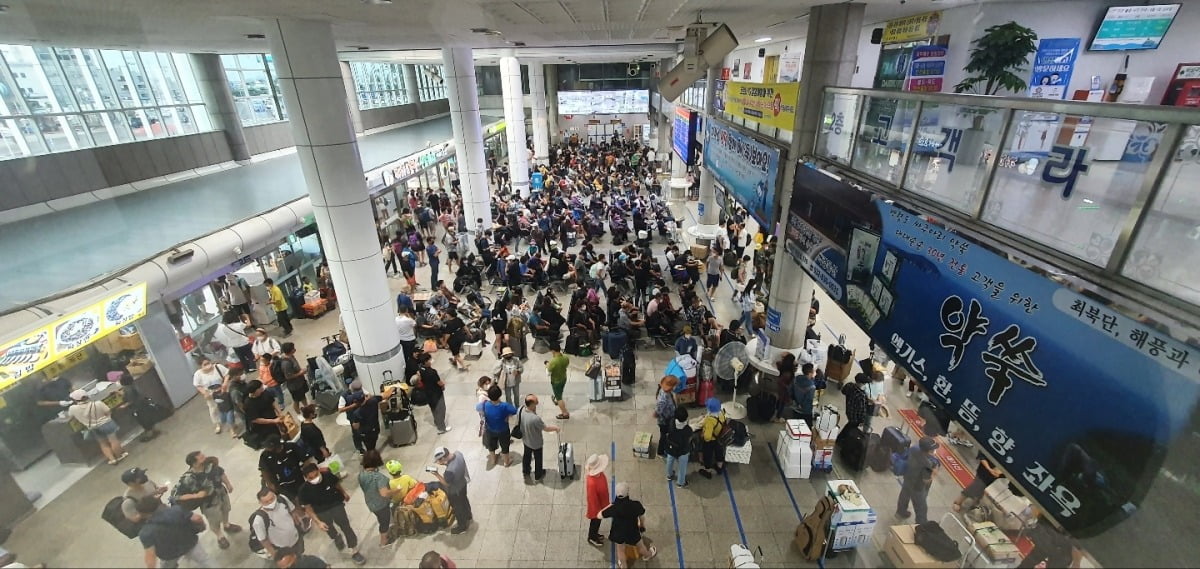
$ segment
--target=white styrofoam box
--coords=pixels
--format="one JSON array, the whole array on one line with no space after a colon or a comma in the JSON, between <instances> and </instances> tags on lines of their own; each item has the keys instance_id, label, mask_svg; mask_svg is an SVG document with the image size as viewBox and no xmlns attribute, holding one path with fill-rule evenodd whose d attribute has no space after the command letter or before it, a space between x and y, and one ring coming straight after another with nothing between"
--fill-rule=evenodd
<instances>
[{"instance_id":1,"label":"white styrofoam box","mask_svg":"<svg viewBox=\"0 0 1200 569\"><path fill-rule=\"evenodd\" d=\"M805 441L811 439L812 433L805 421L801 420L788 420L786 432L794 439L799 439Z\"/></svg>"},{"instance_id":2,"label":"white styrofoam box","mask_svg":"<svg viewBox=\"0 0 1200 569\"><path fill-rule=\"evenodd\" d=\"M725 448L725 462L730 463L749 464L752 450L750 441L748 441L740 447L731 445Z\"/></svg>"},{"instance_id":3,"label":"white styrofoam box","mask_svg":"<svg viewBox=\"0 0 1200 569\"><path fill-rule=\"evenodd\" d=\"M784 467L784 477L791 479L806 479L810 478L811 472L811 467L808 465L804 465L800 466L790 466Z\"/></svg>"},{"instance_id":4,"label":"white styrofoam box","mask_svg":"<svg viewBox=\"0 0 1200 569\"><path fill-rule=\"evenodd\" d=\"M833 451L832 449L818 449L813 451L812 466L821 469L827 469L832 465Z\"/></svg>"}]
</instances>

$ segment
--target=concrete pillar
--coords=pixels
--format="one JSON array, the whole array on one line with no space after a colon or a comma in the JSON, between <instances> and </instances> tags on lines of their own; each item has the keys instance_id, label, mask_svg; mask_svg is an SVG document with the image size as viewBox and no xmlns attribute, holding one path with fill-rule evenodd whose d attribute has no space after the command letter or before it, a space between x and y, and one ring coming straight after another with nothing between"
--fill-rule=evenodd
<instances>
[{"instance_id":1,"label":"concrete pillar","mask_svg":"<svg viewBox=\"0 0 1200 569\"><path fill-rule=\"evenodd\" d=\"M490 228L492 223L490 190L489 186L473 56L472 48L443 48L442 53L457 164L461 185L464 210L468 231L472 233ZM479 218L483 219L482 228L475 221Z\"/></svg>"},{"instance_id":2,"label":"concrete pillar","mask_svg":"<svg viewBox=\"0 0 1200 569\"><path fill-rule=\"evenodd\" d=\"M410 103L416 105L416 116L423 119L419 86L416 75L416 65L412 64L404 64L402 68L403 78L405 89L409 99Z\"/></svg>"},{"instance_id":3,"label":"concrete pillar","mask_svg":"<svg viewBox=\"0 0 1200 569\"><path fill-rule=\"evenodd\" d=\"M822 99L824 86L850 86L857 60L857 50L864 12L864 4L826 4L812 7L809 18L809 29L802 67L801 90L787 163L783 170L784 179L781 206L783 224L789 214L793 182L797 167L802 167L800 159L812 152L816 134L822 119ZM803 347L811 297L815 288L814 282L785 251L777 248L769 299L770 307L782 313L780 332L771 333L773 346L788 349Z\"/></svg>"},{"instance_id":4,"label":"concrete pillar","mask_svg":"<svg viewBox=\"0 0 1200 569\"><path fill-rule=\"evenodd\" d=\"M251 155L246 140L243 128L219 55L205 53L190 55L197 71L197 79L203 99L208 103L206 107L214 127L223 131L234 161L240 164L250 163Z\"/></svg>"},{"instance_id":5,"label":"concrete pillar","mask_svg":"<svg viewBox=\"0 0 1200 569\"><path fill-rule=\"evenodd\" d=\"M549 164L549 132L547 101L545 86L544 66L539 63L530 63L528 67L529 71L530 91L532 96L532 123L534 155L533 159L535 165Z\"/></svg>"},{"instance_id":6,"label":"concrete pillar","mask_svg":"<svg viewBox=\"0 0 1200 569\"><path fill-rule=\"evenodd\" d=\"M715 195L715 179L709 170L701 164L700 171L700 185L699 202L703 207L703 212L699 215L699 225L717 225L719 220ZM715 86L720 76L719 66L715 64L707 69L706 82L704 93L704 113L706 129L709 121L716 120L715 98L716 92ZM698 132L696 137L700 140L707 142L703 133Z\"/></svg>"},{"instance_id":7,"label":"concrete pillar","mask_svg":"<svg viewBox=\"0 0 1200 569\"><path fill-rule=\"evenodd\" d=\"M347 104L349 115L353 129L356 134L362 134L364 130L362 122L361 114L354 76L349 62L343 61L339 61L344 85L345 87Z\"/></svg>"},{"instance_id":8,"label":"concrete pillar","mask_svg":"<svg viewBox=\"0 0 1200 569\"><path fill-rule=\"evenodd\" d=\"M404 361L397 330L394 324L394 300L387 283L355 135L349 119L345 90L330 23L325 21L297 20L268 20L268 34L282 90L290 112L290 122L296 148L341 310L341 315L365 389L377 394L386 370L396 379L404 377Z\"/></svg>"},{"instance_id":9,"label":"concrete pillar","mask_svg":"<svg viewBox=\"0 0 1200 569\"><path fill-rule=\"evenodd\" d=\"M551 146L558 144L561 138L558 120L559 116L557 94L558 96L558 74L557 65L548 63L545 68L546 95L548 111L548 122L549 140Z\"/></svg>"},{"instance_id":10,"label":"concrete pillar","mask_svg":"<svg viewBox=\"0 0 1200 569\"><path fill-rule=\"evenodd\" d=\"M519 60L512 54L500 58L500 62L506 131L506 136L509 154L508 159L512 190L523 198L527 198L530 194L529 171L529 154L526 143L525 120L520 65Z\"/></svg>"}]
</instances>

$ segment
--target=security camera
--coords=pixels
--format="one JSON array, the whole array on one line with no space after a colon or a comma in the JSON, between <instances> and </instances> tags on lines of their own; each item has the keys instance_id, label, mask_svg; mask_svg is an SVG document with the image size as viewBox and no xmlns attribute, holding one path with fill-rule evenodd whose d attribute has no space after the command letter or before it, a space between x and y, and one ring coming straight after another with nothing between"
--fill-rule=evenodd
<instances>
[{"instance_id":1,"label":"security camera","mask_svg":"<svg viewBox=\"0 0 1200 569\"><path fill-rule=\"evenodd\" d=\"M233 253L240 256L242 252L242 251L241 247L236 247L233 249Z\"/></svg>"}]
</instances>

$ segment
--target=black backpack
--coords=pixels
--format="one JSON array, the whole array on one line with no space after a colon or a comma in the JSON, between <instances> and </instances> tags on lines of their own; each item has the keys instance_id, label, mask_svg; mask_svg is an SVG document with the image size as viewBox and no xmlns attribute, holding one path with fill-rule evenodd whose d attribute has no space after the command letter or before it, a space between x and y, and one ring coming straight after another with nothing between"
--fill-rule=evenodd
<instances>
[{"instance_id":1,"label":"black backpack","mask_svg":"<svg viewBox=\"0 0 1200 569\"><path fill-rule=\"evenodd\" d=\"M122 509L125 500L133 500L125 496L117 496L110 499L105 505L101 517L120 532L128 538L137 538L145 522L135 522L126 517Z\"/></svg>"},{"instance_id":2,"label":"black backpack","mask_svg":"<svg viewBox=\"0 0 1200 569\"><path fill-rule=\"evenodd\" d=\"M248 520L247 530L248 536L248 546L251 552L262 555L265 555L265 549L259 537L255 534L254 527L255 518L262 517L265 531L269 534L269 529L274 525L269 515L261 508L254 511L250 516ZM287 497L277 494L277 499L280 503L289 513L295 507Z\"/></svg>"},{"instance_id":3,"label":"black backpack","mask_svg":"<svg viewBox=\"0 0 1200 569\"><path fill-rule=\"evenodd\" d=\"M915 543L923 549L932 557L939 561L946 562L958 560L961 556L959 546L944 530L937 522L929 521L918 525L915 531Z\"/></svg>"}]
</instances>

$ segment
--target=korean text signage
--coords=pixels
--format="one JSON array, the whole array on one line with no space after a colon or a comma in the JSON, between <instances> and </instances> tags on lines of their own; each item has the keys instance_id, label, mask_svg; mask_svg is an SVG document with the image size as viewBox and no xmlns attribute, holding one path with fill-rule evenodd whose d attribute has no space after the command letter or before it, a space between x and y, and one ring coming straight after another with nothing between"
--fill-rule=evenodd
<instances>
[{"instance_id":1,"label":"korean text signage","mask_svg":"<svg viewBox=\"0 0 1200 569\"><path fill-rule=\"evenodd\" d=\"M436 146L428 148L367 172L364 176L369 192L373 193L396 182L402 181L441 161L454 153L454 145L450 142L445 142Z\"/></svg>"},{"instance_id":2,"label":"korean text signage","mask_svg":"<svg viewBox=\"0 0 1200 569\"><path fill-rule=\"evenodd\" d=\"M935 11L908 17L892 20L886 22L882 39L882 43L901 43L919 40L937 35L942 15L941 11Z\"/></svg>"},{"instance_id":3,"label":"korean text signage","mask_svg":"<svg viewBox=\"0 0 1200 569\"><path fill-rule=\"evenodd\" d=\"M932 400L952 414L1049 513L1080 537L1096 535L1122 519L1122 507L1137 506L1161 466L1167 447L1177 438L1187 436L1200 391L1200 351L1036 273L1015 264L928 217L885 202L812 169L798 169L787 229L787 250L857 322L925 387Z\"/></svg>"},{"instance_id":4,"label":"korean text signage","mask_svg":"<svg viewBox=\"0 0 1200 569\"><path fill-rule=\"evenodd\" d=\"M1040 40L1038 49L1035 55L1031 78L1029 83L1030 97L1042 99L1065 99L1081 43L1079 38L1050 38Z\"/></svg>"},{"instance_id":5,"label":"korean text signage","mask_svg":"<svg viewBox=\"0 0 1200 569\"><path fill-rule=\"evenodd\" d=\"M145 315L147 303L147 291L145 282L135 286L124 289L86 307L58 319L0 347L0 390L39 370Z\"/></svg>"},{"instance_id":6,"label":"korean text signage","mask_svg":"<svg viewBox=\"0 0 1200 569\"><path fill-rule=\"evenodd\" d=\"M760 123L767 126L789 130L794 129L796 109L800 86L796 83L748 83L731 81L725 83L723 94L724 110L732 115Z\"/></svg>"},{"instance_id":7,"label":"korean text signage","mask_svg":"<svg viewBox=\"0 0 1200 569\"><path fill-rule=\"evenodd\" d=\"M923 92L942 92L946 63L947 47L943 45L928 45L915 47L912 52L912 61L905 87L906 91Z\"/></svg>"},{"instance_id":8,"label":"korean text signage","mask_svg":"<svg viewBox=\"0 0 1200 569\"><path fill-rule=\"evenodd\" d=\"M709 120L707 126L703 155L704 164L727 191L763 226L769 228L774 226L774 212L777 182L780 166L780 150L760 142L717 120Z\"/></svg>"},{"instance_id":9,"label":"korean text signage","mask_svg":"<svg viewBox=\"0 0 1200 569\"><path fill-rule=\"evenodd\" d=\"M696 114L681 107L676 107L672 133L672 142L674 150L684 162L690 165L692 161L692 157L696 136Z\"/></svg>"}]
</instances>

